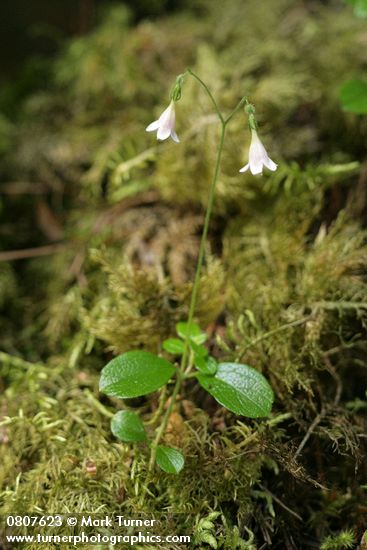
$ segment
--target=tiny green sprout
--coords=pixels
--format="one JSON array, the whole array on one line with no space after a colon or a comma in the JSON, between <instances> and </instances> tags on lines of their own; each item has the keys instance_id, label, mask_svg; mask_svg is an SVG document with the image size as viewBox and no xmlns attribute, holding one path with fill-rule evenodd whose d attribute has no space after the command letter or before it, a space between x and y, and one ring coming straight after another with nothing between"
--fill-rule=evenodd
<instances>
[{"instance_id":1,"label":"tiny green sprout","mask_svg":"<svg viewBox=\"0 0 367 550\"><path fill-rule=\"evenodd\" d=\"M189 344L191 348L195 355L195 357L203 357L203 358L207 357L209 353L207 348L205 346L196 344L194 341L190 340Z\"/></svg>"},{"instance_id":2,"label":"tiny green sprout","mask_svg":"<svg viewBox=\"0 0 367 550\"><path fill-rule=\"evenodd\" d=\"M111 422L111 432L121 441L133 443L143 443L150 448L149 471L153 471L155 465L168 474L178 474L184 466L185 458L179 450L163 445L166 430L179 395L183 393L188 379L194 379L222 406L236 414L253 418L265 417L270 414L274 397L271 387L263 375L253 367L238 363L222 362L211 356L205 344L209 336L194 321L200 283L200 278L205 256L209 224L214 202L217 181L219 176L226 129L231 120L244 106L251 132L251 141L248 164L239 171L244 172L250 169L253 175L262 173L263 165L273 171L278 167L268 156L257 134L257 125L254 107L244 95L235 108L226 117L222 114L214 97L208 87L190 68L185 73L178 75L170 94L170 104L157 119L146 128L147 132L157 131L157 140L164 140L170 137L177 143L179 142L175 129L175 104L181 97L184 78L188 75L194 78L208 95L221 126L220 138L207 206L187 319L176 324L177 337L170 337L162 342L162 351L173 356L176 362L142 350L129 351L113 359L102 370L100 381L100 391L112 397L124 399L142 396L161 390L158 407L147 424L147 432L137 412L125 410L117 412ZM214 548L217 542L206 540ZM206 533L206 537L212 537L211 533Z\"/></svg>"},{"instance_id":3,"label":"tiny green sprout","mask_svg":"<svg viewBox=\"0 0 367 550\"><path fill-rule=\"evenodd\" d=\"M176 81L171 91L170 96L171 100L172 100L176 102L181 99L182 92L182 88L184 80L185 74L181 74L176 77Z\"/></svg>"},{"instance_id":4,"label":"tiny green sprout","mask_svg":"<svg viewBox=\"0 0 367 550\"><path fill-rule=\"evenodd\" d=\"M198 356L195 356L194 363L196 367L201 373L211 375L215 375L217 371L218 365L216 361L213 357L208 357L206 358Z\"/></svg>"},{"instance_id":5,"label":"tiny green sprout","mask_svg":"<svg viewBox=\"0 0 367 550\"><path fill-rule=\"evenodd\" d=\"M166 339L163 343L163 349L169 353L173 355L181 355L184 353L185 349L185 345L183 341L177 338L168 338L170 339Z\"/></svg>"},{"instance_id":6,"label":"tiny green sprout","mask_svg":"<svg viewBox=\"0 0 367 550\"><path fill-rule=\"evenodd\" d=\"M198 345L203 344L207 339L207 335L201 331L200 327L196 323L181 322L176 325L176 332L182 339L191 341Z\"/></svg>"}]
</instances>

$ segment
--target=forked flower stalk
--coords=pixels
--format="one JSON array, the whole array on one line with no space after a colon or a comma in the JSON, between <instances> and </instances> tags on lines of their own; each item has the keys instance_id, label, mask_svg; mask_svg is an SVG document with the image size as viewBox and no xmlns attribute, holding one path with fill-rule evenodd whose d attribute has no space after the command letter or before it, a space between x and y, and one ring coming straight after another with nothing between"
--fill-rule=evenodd
<instances>
[{"instance_id":1,"label":"forked flower stalk","mask_svg":"<svg viewBox=\"0 0 367 550\"><path fill-rule=\"evenodd\" d=\"M201 238L198 258L190 302L188 320L189 325L193 322L197 300L201 274L205 253L207 239L210 221L213 208L217 181L220 171L221 159L224 143L225 133L227 122L222 115L214 98L207 86L196 74L189 70L188 72L197 80L207 93L214 107L220 121L221 127L220 141L218 146L214 171L209 192L208 203L205 215L204 224ZM184 353L183 353L175 386L172 394L170 398L170 402L154 440L151 446L151 453L149 465L149 470L152 471L155 461L157 447L166 429L172 411L181 387L182 382L189 372L187 369L189 358L189 337L186 336Z\"/></svg>"}]
</instances>

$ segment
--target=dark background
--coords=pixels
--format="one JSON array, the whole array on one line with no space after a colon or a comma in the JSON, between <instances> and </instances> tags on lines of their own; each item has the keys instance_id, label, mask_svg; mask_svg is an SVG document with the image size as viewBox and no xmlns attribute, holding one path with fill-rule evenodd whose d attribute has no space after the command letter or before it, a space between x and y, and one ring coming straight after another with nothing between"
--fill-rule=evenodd
<instances>
[{"instance_id":1,"label":"dark background","mask_svg":"<svg viewBox=\"0 0 367 550\"><path fill-rule=\"evenodd\" d=\"M91 30L98 20L101 12L109 6L119 4L124 4L130 7L132 22L148 17L154 18L160 15L192 6L194 0L127 0L120 2L109 0L1 0L0 35L0 85L8 84L25 72L19 85L24 91L35 86L45 73L48 61L59 49L67 38L84 34ZM31 63L31 67L27 70L27 63Z\"/></svg>"},{"instance_id":2,"label":"dark background","mask_svg":"<svg viewBox=\"0 0 367 550\"><path fill-rule=\"evenodd\" d=\"M110 6L121 4L128 6L130 10L132 23L147 18L153 19L172 12L191 9L200 15L202 0L33 0L1 0L0 21L0 111L9 115L15 115L14 105L31 91L44 86L49 74L52 59L66 41L70 38L87 33L95 26L103 12ZM303 0L310 6L322 3L334 3L336 0Z\"/></svg>"}]
</instances>

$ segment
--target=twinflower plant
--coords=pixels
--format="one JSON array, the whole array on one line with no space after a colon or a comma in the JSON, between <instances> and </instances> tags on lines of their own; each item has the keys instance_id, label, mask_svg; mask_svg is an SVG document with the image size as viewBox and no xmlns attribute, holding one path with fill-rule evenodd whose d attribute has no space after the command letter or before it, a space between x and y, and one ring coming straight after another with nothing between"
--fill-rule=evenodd
<instances>
[{"instance_id":1,"label":"twinflower plant","mask_svg":"<svg viewBox=\"0 0 367 550\"><path fill-rule=\"evenodd\" d=\"M175 110L175 104L181 97L181 91L184 75L179 75L173 88L170 95L171 100L169 106L166 108L158 119L147 126L146 131L149 132L157 131L157 140L164 140L170 137L177 143L179 143L179 139L176 133L175 128L176 117Z\"/></svg>"},{"instance_id":2,"label":"twinflower plant","mask_svg":"<svg viewBox=\"0 0 367 550\"><path fill-rule=\"evenodd\" d=\"M255 116L255 110L253 105L247 103L245 110L249 118L249 127L251 131L251 142L249 150L249 162L244 167L239 170L241 172L246 172L249 168L253 175L262 174L264 166L272 171L276 171L277 165L269 157L257 133L257 122Z\"/></svg>"},{"instance_id":3,"label":"twinflower plant","mask_svg":"<svg viewBox=\"0 0 367 550\"><path fill-rule=\"evenodd\" d=\"M269 157L257 134L257 124L254 107L245 95L226 117L221 111L209 88L192 70L188 69L185 73L178 76L170 94L170 102L159 118L146 127L147 132L157 131L157 140L164 140L170 137L179 144L175 128L176 117L175 112L176 104L180 100L185 77L195 78L209 97L220 124L220 134L214 170L210 187L189 309L188 318L176 325L176 334L162 343L162 348L172 359L160 356L141 350L133 350L116 357L103 368L100 380L100 390L107 395L123 399L138 397L160 390L161 394L158 409L147 423L147 429L138 415L129 409L116 412L111 422L112 433L120 440L131 443L146 442L150 448L149 471L153 470L156 464L166 473L178 474L184 466L185 460L181 450L164 445L166 429L178 396L184 391L186 380L194 378L218 403L237 415L253 418L266 417L271 411L273 400L273 392L265 377L253 366L231 362L223 362L211 356L205 344L207 336L195 322L195 313L198 296L200 278L204 259L209 226L214 203L216 186L220 170L223 148L227 126L236 114L244 108L251 133L251 141L248 163L239 172L250 170L253 175L261 174L264 166L273 171L278 167Z\"/></svg>"},{"instance_id":4,"label":"twinflower plant","mask_svg":"<svg viewBox=\"0 0 367 550\"><path fill-rule=\"evenodd\" d=\"M276 170L277 166L269 157L260 139L259 138L256 130L252 130L252 135L250 148L249 153L249 162L242 168L239 171L243 173L250 169L251 173L254 175L262 174L263 168L264 166L272 171Z\"/></svg>"},{"instance_id":5,"label":"twinflower plant","mask_svg":"<svg viewBox=\"0 0 367 550\"><path fill-rule=\"evenodd\" d=\"M158 120L155 121L148 125L146 129L147 132L157 131L157 139L164 140L170 137L177 143L179 143L179 139L175 131L175 117L176 119L174 102L172 99L168 107L161 115Z\"/></svg>"}]
</instances>

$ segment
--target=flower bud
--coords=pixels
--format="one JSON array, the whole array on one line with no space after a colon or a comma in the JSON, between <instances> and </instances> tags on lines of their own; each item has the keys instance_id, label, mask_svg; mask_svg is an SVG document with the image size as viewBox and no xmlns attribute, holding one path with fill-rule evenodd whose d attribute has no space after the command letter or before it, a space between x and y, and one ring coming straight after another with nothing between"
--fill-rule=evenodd
<instances>
[{"instance_id":1,"label":"flower bud","mask_svg":"<svg viewBox=\"0 0 367 550\"><path fill-rule=\"evenodd\" d=\"M181 74L176 77L176 81L175 84L172 89L170 95L171 100L175 101L175 102L179 100L181 97L182 91L182 87L184 80L184 74Z\"/></svg>"},{"instance_id":2,"label":"flower bud","mask_svg":"<svg viewBox=\"0 0 367 550\"><path fill-rule=\"evenodd\" d=\"M245 112L249 115L254 115L255 113L255 108L253 104L247 103L245 107Z\"/></svg>"}]
</instances>

